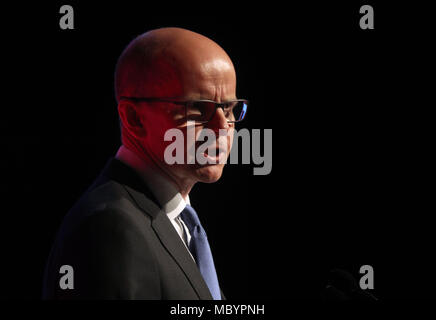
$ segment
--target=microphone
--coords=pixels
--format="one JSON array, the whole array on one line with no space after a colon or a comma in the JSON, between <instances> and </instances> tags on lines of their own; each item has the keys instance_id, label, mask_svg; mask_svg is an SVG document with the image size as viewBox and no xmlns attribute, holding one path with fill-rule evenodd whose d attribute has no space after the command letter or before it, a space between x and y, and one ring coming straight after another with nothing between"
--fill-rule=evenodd
<instances>
[{"instance_id":1,"label":"microphone","mask_svg":"<svg viewBox=\"0 0 436 320\"><path fill-rule=\"evenodd\" d=\"M363 290L359 287L357 282L355 278L348 271L341 269L334 269L330 271L327 285L324 291L324 297L328 300L349 300L372 301L377 301L378 299L372 294L367 291Z\"/></svg>"}]
</instances>

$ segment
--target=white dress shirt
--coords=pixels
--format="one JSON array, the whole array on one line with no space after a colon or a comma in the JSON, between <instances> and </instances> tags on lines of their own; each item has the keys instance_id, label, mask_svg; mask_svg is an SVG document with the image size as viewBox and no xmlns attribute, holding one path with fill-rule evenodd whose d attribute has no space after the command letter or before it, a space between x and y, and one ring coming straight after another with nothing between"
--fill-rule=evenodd
<instances>
[{"instance_id":1,"label":"white dress shirt","mask_svg":"<svg viewBox=\"0 0 436 320\"><path fill-rule=\"evenodd\" d=\"M150 159L142 159L129 149L122 145L119 149L115 157L116 158L132 168L139 174L147 186L153 194L164 212L165 212L190 254L188 247L191 237L187 228L180 216L180 214L188 203L190 205L189 195L185 200L178 190L174 183L172 183ZM185 235L187 240L187 244L185 241Z\"/></svg>"}]
</instances>

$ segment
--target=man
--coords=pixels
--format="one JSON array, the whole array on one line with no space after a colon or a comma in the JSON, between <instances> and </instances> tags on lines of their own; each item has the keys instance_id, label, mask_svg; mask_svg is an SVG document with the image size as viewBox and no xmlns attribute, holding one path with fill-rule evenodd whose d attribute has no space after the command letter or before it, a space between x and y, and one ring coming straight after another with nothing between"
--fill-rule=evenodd
<instances>
[{"instance_id":1,"label":"man","mask_svg":"<svg viewBox=\"0 0 436 320\"><path fill-rule=\"evenodd\" d=\"M210 39L196 33L181 28L163 28L148 32L134 39L123 52L117 64L115 76L115 88L121 127L122 146L97 179L65 217L47 263L42 297L53 299L223 299L210 247L196 212L190 205L189 193L196 182L214 183L221 177L224 165L231 148L235 122L242 120L245 114L248 101L236 99L236 76L232 62L223 49ZM187 163L191 151L200 145L198 141L187 141L188 131L192 130L197 138L205 128L217 133L211 149L200 155L209 161L204 165L196 161ZM166 141L165 134L170 129L180 129L184 138L184 162L170 163L164 151L173 141ZM208 213L201 213L201 219Z\"/></svg>"}]
</instances>

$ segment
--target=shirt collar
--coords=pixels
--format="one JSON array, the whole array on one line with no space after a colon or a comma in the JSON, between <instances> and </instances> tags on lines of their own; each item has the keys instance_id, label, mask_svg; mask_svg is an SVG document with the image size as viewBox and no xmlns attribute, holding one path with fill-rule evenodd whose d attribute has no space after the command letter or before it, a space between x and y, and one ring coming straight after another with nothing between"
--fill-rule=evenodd
<instances>
[{"instance_id":1,"label":"shirt collar","mask_svg":"<svg viewBox=\"0 0 436 320\"><path fill-rule=\"evenodd\" d=\"M140 176L144 182L156 198L161 208L167 215L170 220L176 219L190 201L189 196L185 200L174 184L160 172L160 168L157 168L150 159L142 159L132 151L122 145L119 149L115 157L135 170Z\"/></svg>"}]
</instances>

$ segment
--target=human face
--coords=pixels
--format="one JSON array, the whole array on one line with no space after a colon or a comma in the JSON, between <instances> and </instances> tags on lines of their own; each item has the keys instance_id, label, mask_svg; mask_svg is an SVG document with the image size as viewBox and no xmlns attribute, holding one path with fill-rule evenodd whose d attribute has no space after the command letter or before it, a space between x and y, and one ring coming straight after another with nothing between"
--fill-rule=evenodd
<instances>
[{"instance_id":1,"label":"human face","mask_svg":"<svg viewBox=\"0 0 436 320\"><path fill-rule=\"evenodd\" d=\"M158 103L143 109L144 126L147 132L145 144L148 151L169 173L179 179L194 182L215 182L221 177L225 162L230 154L234 132L234 124L228 122L222 109L218 108L210 121L203 124L197 124L188 123L184 117L184 106L170 103ZM170 97L185 101L206 99L215 101L220 103L236 99L236 78L233 66L228 58L219 57L199 65L195 71L182 73L178 87L182 89L177 97ZM215 163L200 164L196 161L192 164L186 163L189 156L188 153L193 147L196 151L203 142L188 140L188 130L192 130L196 141L203 130L207 128L215 133L214 145L217 149L217 158L213 159ZM164 140L165 132L174 128L179 129L183 132L185 164L167 164L164 157L165 149L173 142Z\"/></svg>"}]
</instances>

